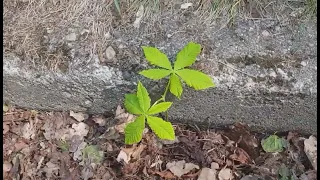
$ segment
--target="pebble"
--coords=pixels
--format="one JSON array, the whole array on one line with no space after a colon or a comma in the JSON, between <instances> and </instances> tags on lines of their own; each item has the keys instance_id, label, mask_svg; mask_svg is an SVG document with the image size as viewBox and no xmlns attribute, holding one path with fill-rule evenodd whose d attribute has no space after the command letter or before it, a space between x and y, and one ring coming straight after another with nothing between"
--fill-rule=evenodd
<instances>
[{"instance_id":1,"label":"pebble","mask_svg":"<svg viewBox=\"0 0 320 180\"><path fill-rule=\"evenodd\" d=\"M277 71L281 76L282 78L287 79L288 78L287 73L285 73L282 69L278 68L277 67Z\"/></svg>"},{"instance_id":2,"label":"pebble","mask_svg":"<svg viewBox=\"0 0 320 180\"><path fill-rule=\"evenodd\" d=\"M301 64L302 66L306 66L308 64L304 61L302 61Z\"/></svg>"},{"instance_id":3,"label":"pebble","mask_svg":"<svg viewBox=\"0 0 320 180\"><path fill-rule=\"evenodd\" d=\"M269 75L270 77L274 77L275 78L277 76L275 72L273 70Z\"/></svg>"},{"instance_id":4,"label":"pebble","mask_svg":"<svg viewBox=\"0 0 320 180\"><path fill-rule=\"evenodd\" d=\"M76 33L71 33L69 34L64 38L68 41L76 41L77 40L77 36Z\"/></svg>"},{"instance_id":5,"label":"pebble","mask_svg":"<svg viewBox=\"0 0 320 180\"><path fill-rule=\"evenodd\" d=\"M116 54L116 53L112 47L110 45L106 50L105 55L106 53L106 56L109 60L114 58Z\"/></svg>"},{"instance_id":6,"label":"pebble","mask_svg":"<svg viewBox=\"0 0 320 180\"><path fill-rule=\"evenodd\" d=\"M111 39L112 36L111 36L110 32L108 32L103 36L107 39Z\"/></svg>"},{"instance_id":7,"label":"pebble","mask_svg":"<svg viewBox=\"0 0 320 180\"><path fill-rule=\"evenodd\" d=\"M262 33L263 36L266 37L270 36L270 33L266 30L265 29Z\"/></svg>"},{"instance_id":8,"label":"pebble","mask_svg":"<svg viewBox=\"0 0 320 180\"><path fill-rule=\"evenodd\" d=\"M121 44L117 47L120 49L122 49L126 47L125 45Z\"/></svg>"}]
</instances>

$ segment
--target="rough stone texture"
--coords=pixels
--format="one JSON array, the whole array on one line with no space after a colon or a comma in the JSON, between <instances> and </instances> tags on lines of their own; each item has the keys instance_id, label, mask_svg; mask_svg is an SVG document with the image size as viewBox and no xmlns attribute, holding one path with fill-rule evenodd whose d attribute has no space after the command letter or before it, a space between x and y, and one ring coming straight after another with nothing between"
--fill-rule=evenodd
<instances>
[{"instance_id":1,"label":"rough stone texture","mask_svg":"<svg viewBox=\"0 0 320 180\"><path fill-rule=\"evenodd\" d=\"M117 30L110 32L110 44L115 50L115 62L111 64L101 64L101 57L77 43L68 44L70 61L66 72L55 72L47 70L40 70L27 64L23 64L14 54L4 54L4 100L23 107L48 110L62 110L85 111L92 113L101 113L114 110L116 106L122 102L125 93L134 91L137 80L141 79L151 90L150 94L159 95L164 82L152 82L141 77L137 72L147 67L140 48L143 45L155 46L168 55L169 59L174 59L176 53L188 42L192 40L201 44L203 48L202 52L193 68L204 71L209 74L217 85L217 88L199 92L186 88L180 101L171 97L175 102L169 113L171 121L181 121L214 126L232 123L236 121L241 121L253 126L258 129L271 130L300 130L301 132L317 134L316 126L317 120L317 85L316 24L308 23L296 25L280 24L273 20L243 21L236 21L234 28L216 26L208 28L198 28L197 24L182 26L178 24L184 20L167 18L159 25L157 35L145 33L142 22L140 29L129 28L125 31Z\"/></svg>"}]
</instances>

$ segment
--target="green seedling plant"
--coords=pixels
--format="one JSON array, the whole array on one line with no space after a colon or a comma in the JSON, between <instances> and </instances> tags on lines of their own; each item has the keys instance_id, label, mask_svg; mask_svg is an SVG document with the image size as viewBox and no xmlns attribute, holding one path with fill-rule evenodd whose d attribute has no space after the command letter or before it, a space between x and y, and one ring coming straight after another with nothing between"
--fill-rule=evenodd
<instances>
[{"instance_id":1,"label":"green seedling plant","mask_svg":"<svg viewBox=\"0 0 320 180\"><path fill-rule=\"evenodd\" d=\"M186 68L193 64L201 51L201 45L190 41L177 55L174 64L172 65L167 56L156 48L143 46L142 48L147 61L152 65L158 66L158 68L154 68L141 71L139 74L147 78L154 80L159 80L168 77L168 82L163 93L160 98L151 105L151 100L147 90L139 80L136 94L126 94L124 104L127 111L138 116L137 118L126 126L125 131L125 144L132 144L140 142L142 138L143 131L145 127L145 122L147 119L147 123L151 129L160 139L173 140L175 139L174 129L171 123L162 119L162 118L155 116L160 113L165 112L171 107L172 102L166 102L166 98L168 91L169 91L180 100L183 90L182 82L185 82L189 86L197 90L203 90L215 86L211 78L207 75L199 71Z\"/></svg>"}]
</instances>

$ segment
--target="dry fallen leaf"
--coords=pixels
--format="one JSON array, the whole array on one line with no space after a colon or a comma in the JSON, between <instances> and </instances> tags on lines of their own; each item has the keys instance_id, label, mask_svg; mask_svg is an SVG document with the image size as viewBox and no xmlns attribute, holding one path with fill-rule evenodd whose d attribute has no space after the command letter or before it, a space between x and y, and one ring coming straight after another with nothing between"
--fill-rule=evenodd
<instances>
[{"instance_id":1,"label":"dry fallen leaf","mask_svg":"<svg viewBox=\"0 0 320 180\"><path fill-rule=\"evenodd\" d=\"M74 152L73 157L73 158L76 162L76 160L82 160L82 151L87 145L87 143L86 142L82 142L77 148L78 149Z\"/></svg>"},{"instance_id":2,"label":"dry fallen leaf","mask_svg":"<svg viewBox=\"0 0 320 180\"><path fill-rule=\"evenodd\" d=\"M180 177L185 174L186 174L192 170L195 169L199 169L199 166L192 163L187 163L183 160L181 161L175 161L167 163L166 168L170 170L175 176Z\"/></svg>"},{"instance_id":3,"label":"dry fallen leaf","mask_svg":"<svg viewBox=\"0 0 320 180\"><path fill-rule=\"evenodd\" d=\"M217 171L213 169L207 168L203 168L201 171L201 172L197 180L216 180L216 173Z\"/></svg>"},{"instance_id":4,"label":"dry fallen leaf","mask_svg":"<svg viewBox=\"0 0 320 180\"><path fill-rule=\"evenodd\" d=\"M81 172L81 177L85 180L87 180L94 176L94 172L93 174L92 169L91 167L84 167Z\"/></svg>"},{"instance_id":5,"label":"dry fallen leaf","mask_svg":"<svg viewBox=\"0 0 320 180\"><path fill-rule=\"evenodd\" d=\"M80 112L76 113L72 111L71 110L69 115L79 122L81 122L85 120L89 117L87 114Z\"/></svg>"},{"instance_id":6,"label":"dry fallen leaf","mask_svg":"<svg viewBox=\"0 0 320 180\"><path fill-rule=\"evenodd\" d=\"M96 116L91 119L100 126L105 126L106 124L106 118L103 117L105 116L99 115L101 116Z\"/></svg>"},{"instance_id":7,"label":"dry fallen leaf","mask_svg":"<svg viewBox=\"0 0 320 180\"><path fill-rule=\"evenodd\" d=\"M35 135L36 128L35 130L34 124L32 120L30 120L30 122L24 124L24 125L21 130L22 136L24 138L28 140L33 139L34 139Z\"/></svg>"},{"instance_id":8,"label":"dry fallen leaf","mask_svg":"<svg viewBox=\"0 0 320 180\"><path fill-rule=\"evenodd\" d=\"M20 141L16 143L15 142L14 148L15 146L15 151L17 152L29 146L27 145L29 144L24 143L26 142Z\"/></svg>"},{"instance_id":9,"label":"dry fallen leaf","mask_svg":"<svg viewBox=\"0 0 320 180\"><path fill-rule=\"evenodd\" d=\"M251 161L250 157L243 149L236 147L234 151L234 154L230 155L229 158L235 161L237 161L243 164L247 164L252 162Z\"/></svg>"},{"instance_id":10,"label":"dry fallen leaf","mask_svg":"<svg viewBox=\"0 0 320 180\"><path fill-rule=\"evenodd\" d=\"M224 132L224 135L227 137L231 140L237 143L239 145L236 147L242 148L246 153L250 155L250 159L255 159L260 156L258 155L260 154L258 148L258 142L254 135L250 132L248 127L246 124L240 123L235 123L234 125L230 126L230 128Z\"/></svg>"},{"instance_id":11,"label":"dry fallen leaf","mask_svg":"<svg viewBox=\"0 0 320 180\"><path fill-rule=\"evenodd\" d=\"M135 160L140 159L140 155L147 146L143 144L140 144L134 151L131 156L133 160L134 159Z\"/></svg>"},{"instance_id":12,"label":"dry fallen leaf","mask_svg":"<svg viewBox=\"0 0 320 180\"><path fill-rule=\"evenodd\" d=\"M152 173L157 174L162 178L165 179L174 179L177 177L169 171L160 171L162 172L158 171L155 171Z\"/></svg>"},{"instance_id":13,"label":"dry fallen leaf","mask_svg":"<svg viewBox=\"0 0 320 180\"><path fill-rule=\"evenodd\" d=\"M58 170L60 169L58 165L55 164L50 161L48 163L47 161L45 168L44 166L43 170L46 174L47 179L48 178L50 178L54 175L57 175L58 174Z\"/></svg>"},{"instance_id":14,"label":"dry fallen leaf","mask_svg":"<svg viewBox=\"0 0 320 180\"><path fill-rule=\"evenodd\" d=\"M304 150L308 158L315 170L317 170L317 141L316 137L312 136L308 137L310 138L304 140Z\"/></svg>"},{"instance_id":15,"label":"dry fallen leaf","mask_svg":"<svg viewBox=\"0 0 320 180\"><path fill-rule=\"evenodd\" d=\"M3 135L7 133L10 129L9 125L5 122L3 122Z\"/></svg>"},{"instance_id":16,"label":"dry fallen leaf","mask_svg":"<svg viewBox=\"0 0 320 180\"><path fill-rule=\"evenodd\" d=\"M127 165L129 163L130 159L130 155L129 155L125 152L122 150L121 150L118 155L117 157L117 161L119 162L124 161Z\"/></svg>"},{"instance_id":17,"label":"dry fallen leaf","mask_svg":"<svg viewBox=\"0 0 320 180\"><path fill-rule=\"evenodd\" d=\"M215 169L215 170L219 169L219 164L215 162L212 162L211 165L211 169Z\"/></svg>"},{"instance_id":18,"label":"dry fallen leaf","mask_svg":"<svg viewBox=\"0 0 320 180\"><path fill-rule=\"evenodd\" d=\"M140 158L140 155L145 148L147 146L143 144L141 144L137 147L135 144L133 147L129 148L121 148L121 150L119 154L118 153L117 161L119 162L123 161L127 163L128 164L131 159L136 160Z\"/></svg>"},{"instance_id":19,"label":"dry fallen leaf","mask_svg":"<svg viewBox=\"0 0 320 180\"><path fill-rule=\"evenodd\" d=\"M89 131L89 129L88 125L82 122L81 122L77 124L76 123L72 124L72 127L74 131L70 133L73 135L80 135L78 136L83 137L87 135Z\"/></svg>"},{"instance_id":20,"label":"dry fallen leaf","mask_svg":"<svg viewBox=\"0 0 320 180\"><path fill-rule=\"evenodd\" d=\"M180 142L177 136L176 136L174 140L163 140L159 139L162 144L165 145L171 145L177 143L179 143Z\"/></svg>"},{"instance_id":21,"label":"dry fallen leaf","mask_svg":"<svg viewBox=\"0 0 320 180\"><path fill-rule=\"evenodd\" d=\"M3 171L5 172L9 172L11 170L12 166L13 165L9 162L5 161L3 164Z\"/></svg>"},{"instance_id":22,"label":"dry fallen leaf","mask_svg":"<svg viewBox=\"0 0 320 180\"><path fill-rule=\"evenodd\" d=\"M131 114L125 112L125 110L120 107L122 106L118 106L116 110L115 119L120 121L118 123L118 124L114 126L114 128L117 132L122 133L124 133L124 130L127 124L131 122L135 119L135 116Z\"/></svg>"},{"instance_id":23,"label":"dry fallen leaf","mask_svg":"<svg viewBox=\"0 0 320 180\"><path fill-rule=\"evenodd\" d=\"M230 170L232 169L226 168L225 169L221 169L218 175L219 180L230 180L234 178L233 175L232 171Z\"/></svg>"}]
</instances>

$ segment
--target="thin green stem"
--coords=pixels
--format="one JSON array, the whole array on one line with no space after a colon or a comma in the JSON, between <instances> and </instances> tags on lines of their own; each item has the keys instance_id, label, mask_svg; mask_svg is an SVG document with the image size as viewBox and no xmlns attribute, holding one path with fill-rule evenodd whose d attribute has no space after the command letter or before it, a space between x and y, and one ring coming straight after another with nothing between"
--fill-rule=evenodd
<instances>
[{"instance_id":1,"label":"thin green stem","mask_svg":"<svg viewBox=\"0 0 320 180\"><path fill-rule=\"evenodd\" d=\"M170 83L170 78L169 80L166 87L164 94L162 96L164 103L165 101L166 95L168 91Z\"/></svg>"},{"instance_id":2,"label":"thin green stem","mask_svg":"<svg viewBox=\"0 0 320 180\"><path fill-rule=\"evenodd\" d=\"M169 89L170 82L170 78L167 84L164 92L161 96L161 98L156 101L155 102L151 107L155 106L157 104L161 101L165 102L165 100L167 93ZM168 111L164 112L167 114L165 114L166 118L165 118L168 122Z\"/></svg>"},{"instance_id":3,"label":"thin green stem","mask_svg":"<svg viewBox=\"0 0 320 180\"><path fill-rule=\"evenodd\" d=\"M161 96L161 98L156 101L155 102L151 107L152 107L157 104L161 101L165 102L165 98L169 88L170 82L170 78L166 87L165 90L165 91Z\"/></svg>"}]
</instances>

